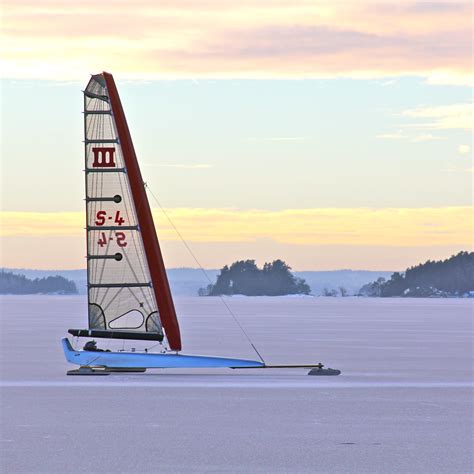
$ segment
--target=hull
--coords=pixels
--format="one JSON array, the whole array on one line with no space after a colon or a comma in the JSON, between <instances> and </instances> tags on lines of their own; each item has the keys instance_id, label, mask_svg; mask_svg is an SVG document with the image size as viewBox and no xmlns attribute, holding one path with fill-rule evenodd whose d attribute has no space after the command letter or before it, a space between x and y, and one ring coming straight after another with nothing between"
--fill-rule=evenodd
<instances>
[{"instance_id":1,"label":"hull","mask_svg":"<svg viewBox=\"0 0 474 474\"><path fill-rule=\"evenodd\" d=\"M266 367L261 362L251 360L216 357L192 355L170 354L162 354L135 352L101 352L79 351L74 350L67 338L62 338L62 344L66 360L70 363L82 366L118 368L251 368Z\"/></svg>"}]
</instances>

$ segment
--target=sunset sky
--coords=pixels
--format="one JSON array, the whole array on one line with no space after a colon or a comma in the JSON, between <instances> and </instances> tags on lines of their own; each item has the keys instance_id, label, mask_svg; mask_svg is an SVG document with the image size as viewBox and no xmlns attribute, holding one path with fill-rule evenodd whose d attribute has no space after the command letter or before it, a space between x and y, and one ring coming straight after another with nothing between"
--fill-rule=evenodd
<instances>
[{"instance_id":1,"label":"sunset sky","mask_svg":"<svg viewBox=\"0 0 474 474\"><path fill-rule=\"evenodd\" d=\"M282 257L296 270L353 269L398 270L427 259L445 258L457 251L473 249L472 191L473 167L472 154L472 9L472 2L356 1L127 1L3 0L2 5L2 121L1 210L2 266L50 269L85 268L82 95L90 73L112 71L119 88L144 178L204 267L217 268L238 258L255 258L258 263ZM196 265L154 200L150 197L167 267Z\"/></svg>"}]
</instances>

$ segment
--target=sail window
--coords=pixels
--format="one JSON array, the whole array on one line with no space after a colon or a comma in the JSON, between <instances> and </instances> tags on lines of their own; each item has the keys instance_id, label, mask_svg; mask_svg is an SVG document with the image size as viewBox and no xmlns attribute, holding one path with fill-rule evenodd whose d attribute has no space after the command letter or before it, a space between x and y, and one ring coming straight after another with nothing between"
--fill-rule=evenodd
<instances>
[{"instance_id":1,"label":"sail window","mask_svg":"<svg viewBox=\"0 0 474 474\"><path fill-rule=\"evenodd\" d=\"M98 304L92 303L89 306L89 328L94 329L106 329L106 322L104 313L102 308Z\"/></svg>"},{"instance_id":2,"label":"sail window","mask_svg":"<svg viewBox=\"0 0 474 474\"><path fill-rule=\"evenodd\" d=\"M160 321L158 312L153 312L147 317L146 322L146 330L150 332L161 332L162 330L161 321Z\"/></svg>"},{"instance_id":3,"label":"sail window","mask_svg":"<svg viewBox=\"0 0 474 474\"><path fill-rule=\"evenodd\" d=\"M143 324L144 318L143 314L138 310L134 309L116 318L109 322L109 327L112 329L136 329L140 328Z\"/></svg>"}]
</instances>

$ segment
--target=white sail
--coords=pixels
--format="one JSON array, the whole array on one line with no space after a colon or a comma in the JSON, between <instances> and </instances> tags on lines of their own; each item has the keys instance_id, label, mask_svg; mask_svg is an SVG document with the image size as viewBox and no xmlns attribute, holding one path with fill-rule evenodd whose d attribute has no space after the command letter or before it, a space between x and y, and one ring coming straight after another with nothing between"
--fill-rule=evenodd
<instances>
[{"instance_id":1,"label":"white sail","mask_svg":"<svg viewBox=\"0 0 474 474\"><path fill-rule=\"evenodd\" d=\"M162 333L162 329L134 203L131 194L130 186L104 77L100 74L92 77L84 92L84 117L86 180L88 284L89 312L89 329L116 330Z\"/></svg>"}]
</instances>

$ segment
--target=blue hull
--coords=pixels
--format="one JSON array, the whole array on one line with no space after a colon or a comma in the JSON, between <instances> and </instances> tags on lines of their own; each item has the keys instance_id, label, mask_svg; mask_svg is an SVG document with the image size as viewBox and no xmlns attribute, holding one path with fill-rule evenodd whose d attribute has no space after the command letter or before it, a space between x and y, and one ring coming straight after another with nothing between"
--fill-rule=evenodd
<instances>
[{"instance_id":1,"label":"blue hull","mask_svg":"<svg viewBox=\"0 0 474 474\"><path fill-rule=\"evenodd\" d=\"M82 366L117 368L241 368L264 367L264 364L258 361L216 357L173 354L162 354L135 352L101 352L79 351L74 350L67 338L63 338L62 343L65 356L68 362Z\"/></svg>"}]
</instances>

